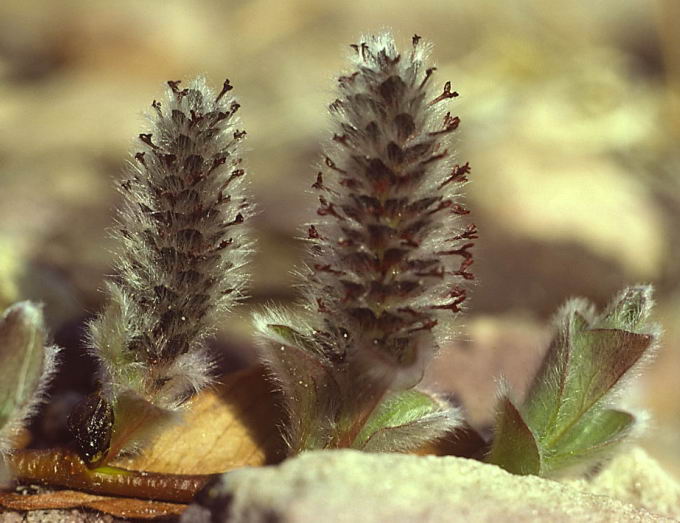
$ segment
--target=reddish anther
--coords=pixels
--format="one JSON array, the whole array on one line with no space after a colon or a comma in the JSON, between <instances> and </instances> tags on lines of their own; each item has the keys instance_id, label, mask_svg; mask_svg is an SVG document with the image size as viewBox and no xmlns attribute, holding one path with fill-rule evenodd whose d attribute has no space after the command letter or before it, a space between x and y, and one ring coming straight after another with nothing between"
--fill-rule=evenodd
<instances>
[{"instance_id":1,"label":"reddish anther","mask_svg":"<svg viewBox=\"0 0 680 523\"><path fill-rule=\"evenodd\" d=\"M233 89L233 87L230 83L230 79L225 79L223 86L220 92L217 96L215 100L215 102L219 102L221 99L225 94Z\"/></svg>"},{"instance_id":2,"label":"reddish anther","mask_svg":"<svg viewBox=\"0 0 680 523\"><path fill-rule=\"evenodd\" d=\"M433 100L431 101L429 105L433 105L447 99L453 98L459 96L457 92L451 90L451 82L447 81L444 86L443 93Z\"/></svg>"},{"instance_id":3,"label":"reddish anther","mask_svg":"<svg viewBox=\"0 0 680 523\"><path fill-rule=\"evenodd\" d=\"M158 145L157 147L152 141L152 134L148 133L141 133L140 132L139 137L141 141L149 146L153 149L158 149Z\"/></svg>"}]
</instances>

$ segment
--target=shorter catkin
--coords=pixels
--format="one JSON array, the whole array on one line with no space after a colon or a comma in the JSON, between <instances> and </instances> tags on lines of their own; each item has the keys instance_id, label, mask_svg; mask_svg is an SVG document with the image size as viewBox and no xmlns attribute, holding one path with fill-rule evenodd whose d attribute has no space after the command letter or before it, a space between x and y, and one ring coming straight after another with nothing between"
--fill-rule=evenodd
<instances>
[{"instance_id":1,"label":"shorter catkin","mask_svg":"<svg viewBox=\"0 0 680 523\"><path fill-rule=\"evenodd\" d=\"M245 190L245 172L241 163L240 144L246 133L238 128L237 112L239 105L230 94L232 87L227 80L219 94L208 88L203 78L197 78L185 89L176 81L168 82L167 94L161 102L154 101L149 116L150 130L139 135L140 150L134 154L129 177L119 187L123 203L113 235L120 246L115 264L116 276L107 286L109 298L105 311L90 325L90 344L101 365L101 392L96 403L103 401L111 407L88 408L116 418L123 397L145 402L158 409L174 411L193 393L209 383L213 364L204 341L214 333L218 321L241 297L248 278L243 269L252 249L245 224L253 209ZM86 426L87 421L75 425Z\"/></svg>"}]
</instances>

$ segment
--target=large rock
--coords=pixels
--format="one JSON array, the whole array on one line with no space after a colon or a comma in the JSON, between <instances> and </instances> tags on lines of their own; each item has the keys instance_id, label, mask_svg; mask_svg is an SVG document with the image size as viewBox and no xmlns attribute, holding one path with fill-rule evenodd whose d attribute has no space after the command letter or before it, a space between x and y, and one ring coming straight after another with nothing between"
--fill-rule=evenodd
<instances>
[{"instance_id":1,"label":"large rock","mask_svg":"<svg viewBox=\"0 0 680 523\"><path fill-rule=\"evenodd\" d=\"M652 458L642 448L633 448L615 457L601 473L588 481L581 479L564 482L578 489L618 499L649 510L653 512L668 515L680 520L680 484L671 476Z\"/></svg>"},{"instance_id":2,"label":"large rock","mask_svg":"<svg viewBox=\"0 0 680 523\"><path fill-rule=\"evenodd\" d=\"M242 469L227 473L205 490L183 516L183 522L220 521L257 523L262 522L422 522L561 521L607 522L670 521L674 519L611 497L588 492L590 485L584 482L570 485L531 476L514 476L495 466L461 458L391 454L371 454L350 450L309 452L276 466ZM647 507L654 507L653 501L647 500Z\"/></svg>"}]
</instances>

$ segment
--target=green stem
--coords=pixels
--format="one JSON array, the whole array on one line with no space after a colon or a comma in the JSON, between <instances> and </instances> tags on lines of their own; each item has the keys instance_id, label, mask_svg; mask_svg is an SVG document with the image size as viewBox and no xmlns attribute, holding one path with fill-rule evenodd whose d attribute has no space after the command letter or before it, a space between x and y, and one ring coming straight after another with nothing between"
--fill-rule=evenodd
<instances>
[{"instance_id":1,"label":"green stem","mask_svg":"<svg viewBox=\"0 0 680 523\"><path fill-rule=\"evenodd\" d=\"M78 455L67 449L50 449L48 450L21 450L10 456L9 463L19 481L24 482L35 482L43 484L71 488L99 494L188 503L192 501L195 495L214 475L176 475L134 471L108 466L93 469L89 469Z\"/></svg>"}]
</instances>

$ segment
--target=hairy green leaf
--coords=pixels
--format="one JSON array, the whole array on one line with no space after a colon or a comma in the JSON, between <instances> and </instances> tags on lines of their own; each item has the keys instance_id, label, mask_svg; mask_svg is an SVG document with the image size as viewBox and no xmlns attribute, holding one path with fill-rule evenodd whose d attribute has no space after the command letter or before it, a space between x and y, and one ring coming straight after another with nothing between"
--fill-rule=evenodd
<instances>
[{"instance_id":1,"label":"hairy green leaf","mask_svg":"<svg viewBox=\"0 0 680 523\"><path fill-rule=\"evenodd\" d=\"M613 329L592 329L578 311L572 309L565 320L564 333L552 345L544 367L535 380L522 411L542 442L549 444L557 439L582 416L598 403L640 359L653 342L653 336Z\"/></svg>"},{"instance_id":2,"label":"hairy green leaf","mask_svg":"<svg viewBox=\"0 0 680 523\"><path fill-rule=\"evenodd\" d=\"M610 328L621 329L633 332L641 332L648 331L649 327L646 323L654 303L652 296L653 288L649 285L639 285L627 288L614 298L602 315L598 321L596 326L600 328Z\"/></svg>"},{"instance_id":3,"label":"hairy green leaf","mask_svg":"<svg viewBox=\"0 0 680 523\"><path fill-rule=\"evenodd\" d=\"M553 470L563 469L604 456L613 450L613 448L628 436L635 422L634 416L629 413L612 409L592 411L584 416L562 436L548 455L544 456L543 472L548 473Z\"/></svg>"},{"instance_id":4,"label":"hairy green leaf","mask_svg":"<svg viewBox=\"0 0 680 523\"><path fill-rule=\"evenodd\" d=\"M536 473L545 474L602 458L629 435L636 419L631 414L609 408L611 394L619 388L624 377L654 349L658 335L658 327L647 323L652 303L650 286L636 286L626 289L616 297L601 315L597 316L592 306L582 300L570 300L557 316L558 331L531 386L526 399L515 415L507 404L501 408L491 459L512 471L535 469L535 458L525 452L526 442L517 437L518 428L508 431L507 426L524 426L534 435L540 463ZM525 458L528 463L520 463Z\"/></svg>"},{"instance_id":5,"label":"hairy green leaf","mask_svg":"<svg viewBox=\"0 0 680 523\"><path fill-rule=\"evenodd\" d=\"M303 334L286 325L280 324L268 324L267 327L270 331L278 335L290 345L296 347L307 350L312 351L314 350L313 344L309 338Z\"/></svg>"},{"instance_id":6,"label":"hairy green leaf","mask_svg":"<svg viewBox=\"0 0 680 523\"><path fill-rule=\"evenodd\" d=\"M318 354L310 350L299 347L298 343L308 347L307 338L300 332L282 323L266 323L256 320L256 325L262 338L260 350L261 356L282 392L289 418L286 437L293 452L314 448L323 448L331 437L331 430L334 420L334 405L339 395L338 385L332 375L328 363Z\"/></svg>"},{"instance_id":7,"label":"hairy green leaf","mask_svg":"<svg viewBox=\"0 0 680 523\"><path fill-rule=\"evenodd\" d=\"M56 349L45 346L46 336L41 308L29 302L20 302L7 309L0 320L0 453L7 449L12 433L19 428L24 420L33 413L33 409L41 398L45 383L53 369Z\"/></svg>"},{"instance_id":8,"label":"hairy green leaf","mask_svg":"<svg viewBox=\"0 0 680 523\"><path fill-rule=\"evenodd\" d=\"M460 424L461 418L459 411L436 397L422 391L412 389L393 393L379 405L367 421L353 443L351 447L377 452L398 451L413 448L435 439Z\"/></svg>"},{"instance_id":9,"label":"hairy green leaf","mask_svg":"<svg viewBox=\"0 0 680 523\"><path fill-rule=\"evenodd\" d=\"M497 408L496 429L494 440L487 461L497 465L512 473L523 475L531 474L538 475L542 472L541 455L536 437L518 409L507 396L503 396L500 400Z\"/></svg>"},{"instance_id":10,"label":"hairy green leaf","mask_svg":"<svg viewBox=\"0 0 680 523\"><path fill-rule=\"evenodd\" d=\"M565 309L565 316L562 320L558 331L549 348L542 365L531 386L526 400L521 408L525 418L530 421L532 427L537 437L542 438L554 429L560 414L560 410L565 404L565 398L568 392L568 381L570 373L573 369L572 360L574 354L571 345L575 332L583 332L587 327L587 322L581 314L577 313L575 309L581 304L575 301L570 303L574 309Z\"/></svg>"},{"instance_id":11,"label":"hairy green leaf","mask_svg":"<svg viewBox=\"0 0 680 523\"><path fill-rule=\"evenodd\" d=\"M15 409L27 403L39 382L43 367L45 337L42 324L42 315L39 308L25 302L10 307L5 313L0 321L0 369L2 369L2 384L0 388L0 426L4 424Z\"/></svg>"}]
</instances>

